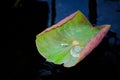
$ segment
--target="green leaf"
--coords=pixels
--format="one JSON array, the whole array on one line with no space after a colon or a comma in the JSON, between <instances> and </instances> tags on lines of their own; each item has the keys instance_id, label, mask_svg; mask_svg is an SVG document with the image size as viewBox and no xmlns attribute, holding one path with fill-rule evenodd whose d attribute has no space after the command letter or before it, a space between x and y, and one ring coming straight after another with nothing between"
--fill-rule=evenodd
<instances>
[{"instance_id":1,"label":"green leaf","mask_svg":"<svg viewBox=\"0 0 120 80\"><path fill-rule=\"evenodd\" d=\"M109 29L111 27L108 25L104 25L101 27L92 27L92 26L88 20L86 18L80 11L76 11L76 12L72 14L56 24L49 28L48 28L36 36L36 45L39 52L47 61L52 62L56 64L64 64L64 67L70 67L75 66L75 65L86 57L101 41ZM91 44L93 45L90 45Z\"/></svg>"}]
</instances>

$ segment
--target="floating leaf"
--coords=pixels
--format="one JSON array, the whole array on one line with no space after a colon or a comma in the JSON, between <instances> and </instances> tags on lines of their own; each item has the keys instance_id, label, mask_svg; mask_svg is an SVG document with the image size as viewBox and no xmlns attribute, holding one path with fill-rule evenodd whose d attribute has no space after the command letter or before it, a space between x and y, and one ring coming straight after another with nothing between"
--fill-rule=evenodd
<instances>
[{"instance_id":1,"label":"floating leaf","mask_svg":"<svg viewBox=\"0 0 120 80\"><path fill-rule=\"evenodd\" d=\"M36 45L39 52L48 62L52 62L56 64L63 64L64 67L70 67L74 66L79 62L85 58L102 40L108 31L110 27L110 25L105 25L93 27L89 21L86 18L80 11L76 11L76 12L67 17L56 24L46 29L42 32L36 36Z\"/></svg>"}]
</instances>

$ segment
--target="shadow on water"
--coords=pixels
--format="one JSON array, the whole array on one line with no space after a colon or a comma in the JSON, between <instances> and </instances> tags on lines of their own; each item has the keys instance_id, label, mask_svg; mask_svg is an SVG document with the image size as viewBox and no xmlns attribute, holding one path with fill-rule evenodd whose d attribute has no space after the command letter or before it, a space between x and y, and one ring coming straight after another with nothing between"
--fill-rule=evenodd
<instances>
[{"instance_id":1,"label":"shadow on water","mask_svg":"<svg viewBox=\"0 0 120 80\"><path fill-rule=\"evenodd\" d=\"M56 3L55 5L56 1L57 0L53 0L51 1L52 9L52 13L51 17L52 15L51 25L54 25L55 24L56 12Z\"/></svg>"},{"instance_id":2,"label":"shadow on water","mask_svg":"<svg viewBox=\"0 0 120 80\"><path fill-rule=\"evenodd\" d=\"M37 63L41 64L44 60L39 54L37 51L35 43L36 35L42 31L46 28L47 28L48 21L48 17L49 11L48 3L44 1L30 0L20 0L20 1L15 7L14 5L16 0L12 0L14 1L8 1L8 3L6 2L8 5L6 5L6 11L5 15L7 16L6 23L7 24L9 41L7 44L8 49L8 53L9 53L6 58L8 64L6 65L7 67L6 69L8 74L7 75L8 80L34 80L34 79L37 74L36 72L38 68L36 66Z\"/></svg>"},{"instance_id":3,"label":"shadow on water","mask_svg":"<svg viewBox=\"0 0 120 80\"><path fill-rule=\"evenodd\" d=\"M89 20L93 26L96 25L97 21L97 1L95 0L91 0L93 1L89 0L89 5L88 3L89 7Z\"/></svg>"}]
</instances>

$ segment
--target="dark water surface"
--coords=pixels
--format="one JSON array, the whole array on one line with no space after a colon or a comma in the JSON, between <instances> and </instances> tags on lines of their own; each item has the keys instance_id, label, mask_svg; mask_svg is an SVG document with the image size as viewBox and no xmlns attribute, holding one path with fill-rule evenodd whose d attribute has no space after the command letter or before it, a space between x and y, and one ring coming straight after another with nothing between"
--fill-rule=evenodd
<instances>
[{"instance_id":1,"label":"dark water surface","mask_svg":"<svg viewBox=\"0 0 120 80\"><path fill-rule=\"evenodd\" d=\"M5 29L7 26L7 50L5 49L6 52L4 60L5 60L5 66L6 66L4 70L6 78L8 78L4 80L77 80L94 79L98 80L99 79L103 80L105 79L120 80L120 26L120 1L118 0L92 0L92 4L89 0L20 0L20 3L16 6L14 5L16 0L11 1L7 0L4 7L5 11ZM70 14L76 11L77 10L81 10L84 14L91 22L93 25L110 24L112 24L111 29L100 44L82 61L79 64L74 67L70 68L65 68L61 66L56 65L52 63L46 62L44 58L37 51L35 43L36 35L48 27L55 23L56 23ZM94 6L89 6L92 5Z\"/></svg>"}]
</instances>

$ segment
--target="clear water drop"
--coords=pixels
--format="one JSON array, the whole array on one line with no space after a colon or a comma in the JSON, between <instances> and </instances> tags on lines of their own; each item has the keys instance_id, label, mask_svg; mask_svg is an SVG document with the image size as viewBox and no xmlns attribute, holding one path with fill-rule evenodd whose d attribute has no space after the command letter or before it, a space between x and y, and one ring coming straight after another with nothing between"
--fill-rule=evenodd
<instances>
[{"instance_id":1,"label":"clear water drop","mask_svg":"<svg viewBox=\"0 0 120 80\"><path fill-rule=\"evenodd\" d=\"M74 57L79 57L80 55L80 51L81 51L83 47L77 46L73 46L70 51L70 54Z\"/></svg>"}]
</instances>

